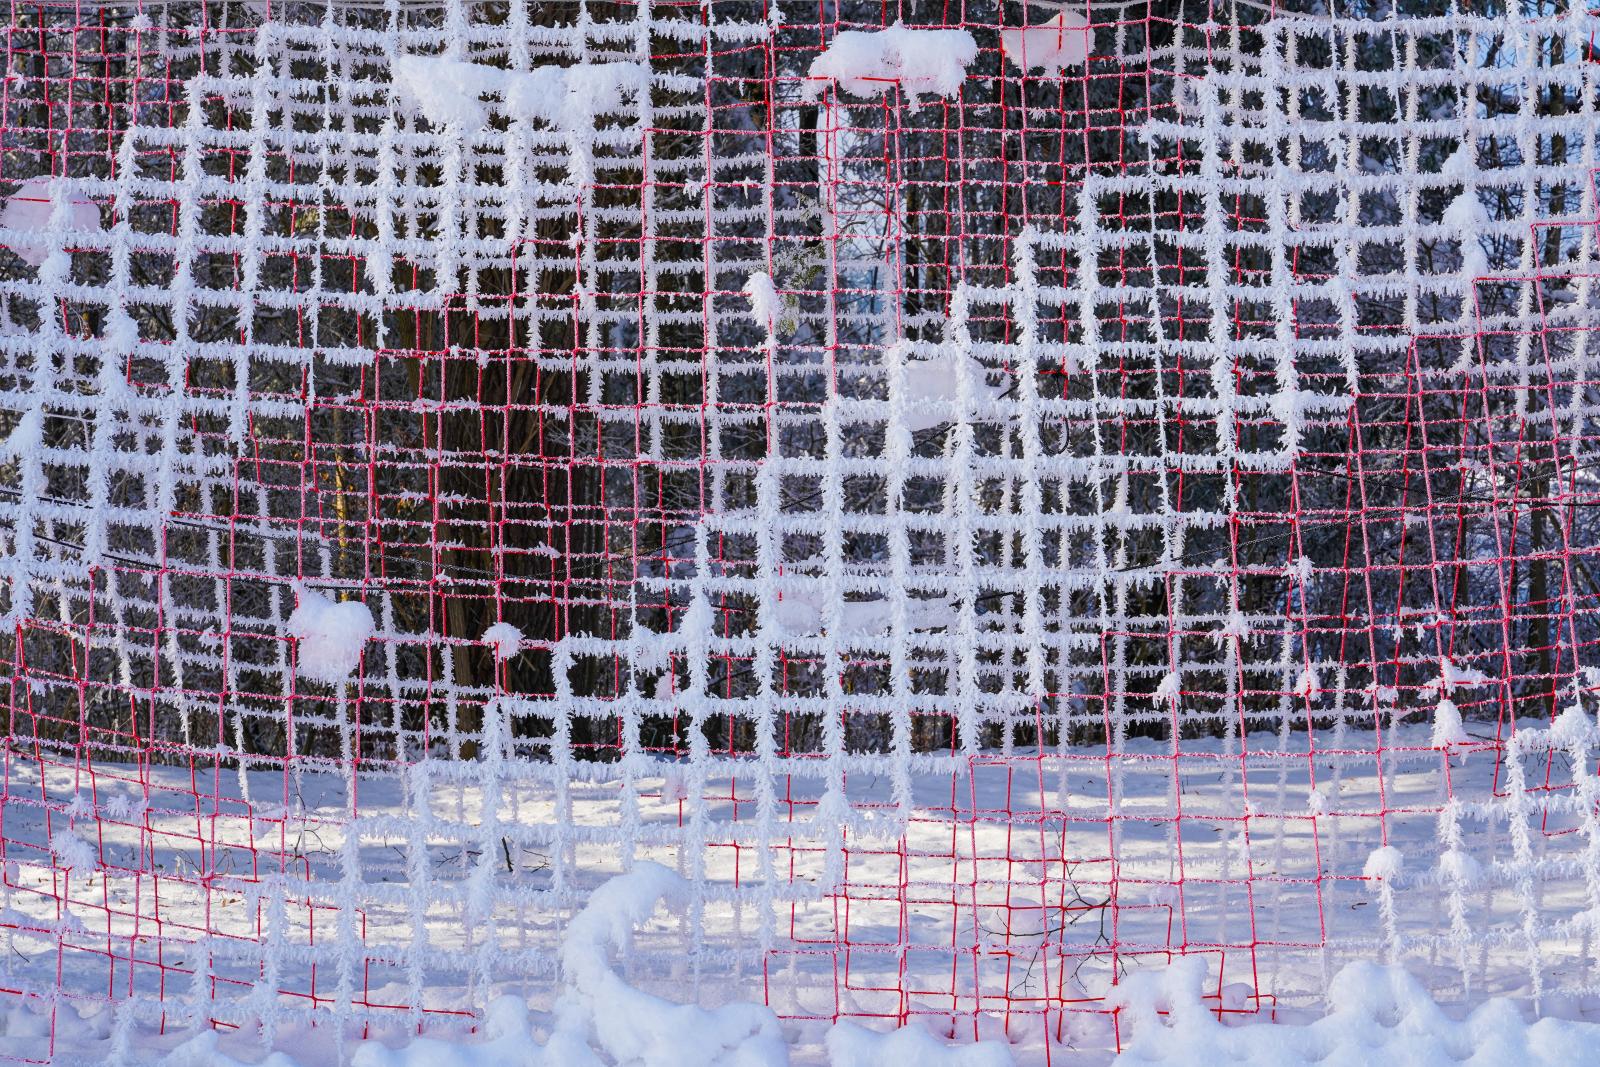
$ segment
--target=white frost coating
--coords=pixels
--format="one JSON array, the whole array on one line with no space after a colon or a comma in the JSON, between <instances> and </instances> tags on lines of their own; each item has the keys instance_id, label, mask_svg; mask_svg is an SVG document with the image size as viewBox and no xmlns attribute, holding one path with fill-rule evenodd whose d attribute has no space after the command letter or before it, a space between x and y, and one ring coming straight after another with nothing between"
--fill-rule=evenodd
<instances>
[{"instance_id":1,"label":"white frost coating","mask_svg":"<svg viewBox=\"0 0 1600 1067\"><path fill-rule=\"evenodd\" d=\"M824 628L824 598L822 594L809 592L792 592L782 596L775 606L775 618L781 632L794 636L807 636L821 633ZM871 635L882 633L891 621L890 605L883 601L845 602L839 604L839 624L837 628L840 634Z\"/></svg>"},{"instance_id":2,"label":"white frost coating","mask_svg":"<svg viewBox=\"0 0 1600 1067\"><path fill-rule=\"evenodd\" d=\"M334 685L347 680L359 665L362 649L374 632L374 621L370 611L364 603L355 600L338 602L309 587L298 586L299 603L286 622L286 633L297 639L299 675Z\"/></svg>"},{"instance_id":3,"label":"white frost coating","mask_svg":"<svg viewBox=\"0 0 1600 1067\"><path fill-rule=\"evenodd\" d=\"M1313 814L1323 814L1332 810L1333 802L1337 794L1337 787L1335 783L1323 783L1310 790L1307 797L1307 809Z\"/></svg>"},{"instance_id":4,"label":"white frost coating","mask_svg":"<svg viewBox=\"0 0 1600 1067\"><path fill-rule=\"evenodd\" d=\"M497 660L504 661L516 655L521 647L524 637L520 629L510 623L502 621L494 624L487 628L482 637L483 642L492 646Z\"/></svg>"},{"instance_id":5,"label":"white frost coating","mask_svg":"<svg viewBox=\"0 0 1600 1067\"><path fill-rule=\"evenodd\" d=\"M1492 220L1477 193L1470 185L1446 207L1441 220L1443 225L1455 231L1460 245L1462 260L1461 275L1468 280L1489 275L1491 267L1481 241Z\"/></svg>"},{"instance_id":6,"label":"white frost coating","mask_svg":"<svg viewBox=\"0 0 1600 1067\"><path fill-rule=\"evenodd\" d=\"M827 596L819 587L784 591L776 606L775 615L781 632L791 636L807 636L821 633L825 627ZM886 633L894 621L892 601L876 599L863 601L841 601L837 604L838 620L835 636L872 636ZM907 603L907 621L914 631L952 625L954 604L948 599L912 600Z\"/></svg>"},{"instance_id":7,"label":"white frost coating","mask_svg":"<svg viewBox=\"0 0 1600 1067\"><path fill-rule=\"evenodd\" d=\"M1357 1067L1385 1062L1412 1067L1501 1067L1558 1067L1590 1061L1600 1025L1545 1017L1529 1025L1507 1000L1488 1000L1459 1022L1446 1015L1417 980L1400 968L1360 962L1347 965L1335 976L1328 990L1329 1014L1306 1025L1262 1023L1230 1027L1217 1019L1214 1002L1202 998L1207 975L1204 960L1189 958L1165 970L1133 973L1114 993L1114 1001L1122 1006L1132 1034L1114 1067L1161 1064L1171 1067Z\"/></svg>"},{"instance_id":8,"label":"white frost coating","mask_svg":"<svg viewBox=\"0 0 1600 1067\"><path fill-rule=\"evenodd\" d=\"M1181 895L1177 886L1170 884L1157 884L1149 887L1146 893L1146 903L1153 907L1161 907L1176 908L1181 901Z\"/></svg>"},{"instance_id":9,"label":"white frost coating","mask_svg":"<svg viewBox=\"0 0 1600 1067\"><path fill-rule=\"evenodd\" d=\"M50 849L60 867L85 872L94 870L98 865L96 850L69 828L63 825L51 832Z\"/></svg>"},{"instance_id":10,"label":"white frost coating","mask_svg":"<svg viewBox=\"0 0 1600 1067\"><path fill-rule=\"evenodd\" d=\"M1474 175L1477 170L1475 142L1471 139L1464 139L1441 165L1440 173L1449 177L1465 178Z\"/></svg>"},{"instance_id":11,"label":"white frost coating","mask_svg":"<svg viewBox=\"0 0 1600 1067\"><path fill-rule=\"evenodd\" d=\"M506 72L497 68L428 56L395 56L391 65L394 82L402 97L433 123L440 126L454 124L468 130L480 129L488 123L489 113L480 98L489 93L502 91L500 79Z\"/></svg>"},{"instance_id":12,"label":"white frost coating","mask_svg":"<svg viewBox=\"0 0 1600 1067\"><path fill-rule=\"evenodd\" d=\"M1217 637L1221 639L1230 637L1242 640L1248 639L1251 634L1251 628L1248 620L1243 613L1236 608L1232 608L1229 612L1225 621L1217 632Z\"/></svg>"},{"instance_id":13,"label":"white frost coating","mask_svg":"<svg viewBox=\"0 0 1600 1067\"><path fill-rule=\"evenodd\" d=\"M1471 743L1471 739L1465 730L1461 714L1454 702L1447 698L1441 698L1436 706L1432 734L1432 743L1434 747L1449 750Z\"/></svg>"},{"instance_id":14,"label":"white frost coating","mask_svg":"<svg viewBox=\"0 0 1600 1067\"><path fill-rule=\"evenodd\" d=\"M759 271L750 275L743 289L750 302L752 314L758 324L769 331L775 330L782 304L772 278L767 272Z\"/></svg>"},{"instance_id":15,"label":"white frost coating","mask_svg":"<svg viewBox=\"0 0 1600 1067\"><path fill-rule=\"evenodd\" d=\"M100 230L101 215L98 206L74 193L71 182L61 178L37 177L27 180L9 197L0 213L0 228L23 233L56 231L62 233ZM40 267L56 244L52 240L24 241L10 243L11 251L31 266Z\"/></svg>"},{"instance_id":16,"label":"white frost coating","mask_svg":"<svg viewBox=\"0 0 1600 1067\"><path fill-rule=\"evenodd\" d=\"M998 1041L990 1040L961 1045L946 1045L920 1026L910 1025L886 1033L874 1031L849 1022L840 1022L829 1031L826 1041L830 1067L1009 1067L1015 1062L1008 1046Z\"/></svg>"},{"instance_id":17,"label":"white frost coating","mask_svg":"<svg viewBox=\"0 0 1600 1067\"><path fill-rule=\"evenodd\" d=\"M1402 873L1404 866L1404 857L1401 851L1393 845L1387 845L1372 851L1364 864L1363 871L1364 876L1369 879L1392 880L1396 878Z\"/></svg>"},{"instance_id":18,"label":"white frost coating","mask_svg":"<svg viewBox=\"0 0 1600 1067\"><path fill-rule=\"evenodd\" d=\"M43 442L44 410L38 407L33 407L23 412L9 434L0 445L0 453L9 458L19 458L40 448Z\"/></svg>"},{"instance_id":19,"label":"white frost coating","mask_svg":"<svg viewBox=\"0 0 1600 1067\"><path fill-rule=\"evenodd\" d=\"M1007 60L1024 71L1038 70L1055 71L1084 64L1089 54L1090 39L1089 20L1082 11L1064 10L1050 19L1037 25L1004 30L1001 34L1001 49Z\"/></svg>"},{"instance_id":20,"label":"white frost coating","mask_svg":"<svg viewBox=\"0 0 1600 1067\"><path fill-rule=\"evenodd\" d=\"M899 22L881 31L838 31L825 51L812 62L804 95L815 100L826 82L836 82L842 90L858 97L880 96L896 83L914 105L921 93L945 97L955 96L965 79L966 69L977 56L977 41L965 30L907 28Z\"/></svg>"},{"instance_id":21,"label":"white frost coating","mask_svg":"<svg viewBox=\"0 0 1600 1067\"><path fill-rule=\"evenodd\" d=\"M484 97L497 98L506 117L542 120L568 133L580 133L591 128L597 115L620 110L626 97L637 96L649 82L644 66L628 63L541 67L530 71L518 71L433 56L402 55L394 58L390 67L394 83L402 99L436 125L455 126L470 133L487 127L491 108L482 101Z\"/></svg>"},{"instance_id":22,"label":"white frost coating","mask_svg":"<svg viewBox=\"0 0 1600 1067\"><path fill-rule=\"evenodd\" d=\"M1430 699L1437 695L1450 695L1457 687L1467 687L1487 684L1493 680L1489 676L1474 668L1457 666L1449 656L1440 657L1439 676L1418 688L1419 695L1424 699Z\"/></svg>"},{"instance_id":23,"label":"white frost coating","mask_svg":"<svg viewBox=\"0 0 1600 1067\"><path fill-rule=\"evenodd\" d=\"M958 351L942 350L926 358L910 358L905 361L900 398L905 408L900 417L905 426L913 432L929 429L957 421L963 379L980 405L998 400L1007 393L1009 386L988 384L986 369Z\"/></svg>"}]
</instances>

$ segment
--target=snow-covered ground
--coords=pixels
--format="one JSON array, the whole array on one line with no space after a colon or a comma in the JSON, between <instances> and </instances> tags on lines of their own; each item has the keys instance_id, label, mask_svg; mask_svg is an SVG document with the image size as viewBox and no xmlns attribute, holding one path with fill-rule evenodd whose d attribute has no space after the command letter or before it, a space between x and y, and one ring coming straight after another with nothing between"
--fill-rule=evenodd
<instances>
[{"instance_id":1,"label":"snow-covered ground","mask_svg":"<svg viewBox=\"0 0 1600 1067\"><path fill-rule=\"evenodd\" d=\"M792 779L793 839L767 843L779 874L764 886L751 785L734 778L691 781L680 764L625 776L617 765L591 764L561 785L547 762L504 759L342 775L329 770L192 775L184 768L44 765L11 753L7 838L47 848L56 866L12 863L0 984L31 994L13 1002L3 1037L8 1054L47 1058L53 1028L56 1062L254 1063L273 1048L296 1064L578 1063L565 1045L593 1042L619 1063L818 1063L932 1061L921 1035L879 1048L869 1032L902 1023L969 1049L956 1064L1042 1061L1103 1064L1121 1041L1137 1061L1216 1062L1194 1049L1237 1048L1244 1062L1307 1062L1381 1041L1454 1057L1495 1021L1496 1041L1533 1043L1522 1062L1550 1062L1575 1032L1551 1022L1525 1031L1512 1020L1600 1018L1581 850L1568 846L1589 828L1564 762L1593 735L1587 719L1567 718L1553 730L1526 722L1502 749L1470 722L1447 764L1427 724L1322 732L1249 735L1245 740L1127 741L1123 746L988 754L970 767L921 759L904 810L885 776L852 775L845 835L818 835L818 778ZM1424 987L1448 1005L1510 997L1458 1026L1437 1013ZM613 1048L621 1018L641 1026L634 1050ZM1249 1059L1292 1047L1304 1060ZM714 1033L731 1059L705 1058ZM830 867L841 881L831 893L819 887ZM1388 960L1416 977L1370 969ZM1446 773L1456 803L1441 809Z\"/></svg>"}]
</instances>

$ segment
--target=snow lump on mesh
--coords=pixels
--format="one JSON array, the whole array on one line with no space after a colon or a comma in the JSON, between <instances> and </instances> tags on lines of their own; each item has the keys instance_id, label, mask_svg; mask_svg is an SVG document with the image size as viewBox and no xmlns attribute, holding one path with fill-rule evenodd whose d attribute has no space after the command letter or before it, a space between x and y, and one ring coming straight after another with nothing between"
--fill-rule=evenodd
<instances>
[{"instance_id":1,"label":"snow lump on mesh","mask_svg":"<svg viewBox=\"0 0 1600 1067\"><path fill-rule=\"evenodd\" d=\"M299 603L285 624L287 633L298 640L298 672L301 676L335 685L347 680L359 665L362 649L374 632L374 622L370 610L360 601L335 601L315 590L303 586L298 588Z\"/></svg>"},{"instance_id":2,"label":"snow lump on mesh","mask_svg":"<svg viewBox=\"0 0 1600 1067\"><path fill-rule=\"evenodd\" d=\"M835 81L841 90L856 97L875 97L883 94L896 83L914 105L922 93L950 98L960 90L968 66L977 58L977 41L965 30L907 28L900 21L880 32L840 31L812 63L809 72L812 81L806 86L805 95L813 100L820 95L822 82Z\"/></svg>"},{"instance_id":3,"label":"snow lump on mesh","mask_svg":"<svg viewBox=\"0 0 1600 1067\"><path fill-rule=\"evenodd\" d=\"M489 626L482 636L483 642L492 647L497 660L504 661L516 655L520 649L524 638L522 631L510 623L502 621Z\"/></svg>"}]
</instances>

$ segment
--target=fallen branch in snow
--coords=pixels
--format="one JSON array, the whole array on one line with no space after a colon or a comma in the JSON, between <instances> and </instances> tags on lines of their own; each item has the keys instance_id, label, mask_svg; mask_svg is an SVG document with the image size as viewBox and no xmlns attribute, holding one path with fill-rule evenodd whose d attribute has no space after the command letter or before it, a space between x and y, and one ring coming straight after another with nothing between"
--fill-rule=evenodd
<instances>
[{"instance_id":1,"label":"fallen branch in snow","mask_svg":"<svg viewBox=\"0 0 1600 1067\"><path fill-rule=\"evenodd\" d=\"M1057 73L1064 68L1085 64L1089 53L1090 41L1089 19L1080 11L1064 10L1052 18L1038 25L1003 30L1001 34L1001 49L1005 57L1023 71L1041 69Z\"/></svg>"},{"instance_id":2,"label":"fallen branch in snow","mask_svg":"<svg viewBox=\"0 0 1600 1067\"><path fill-rule=\"evenodd\" d=\"M364 603L355 600L338 602L309 587L296 586L299 603L287 620L285 631L297 640L298 651L297 666L299 675L333 685L346 681L359 665L362 648L374 633L374 622L370 611Z\"/></svg>"},{"instance_id":3,"label":"fallen branch in snow","mask_svg":"<svg viewBox=\"0 0 1600 1067\"><path fill-rule=\"evenodd\" d=\"M483 1040L467 1043L422 1037L394 1050L374 1041L361 1043L350 1062L356 1067L786 1067L790 1056L775 1013L761 1004L735 1002L712 1009L673 1002L629 985L613 968L610 953L626 950L635 928L648 921L660 903L686 903L691 883L657 863L646 862L594 889L585 907L570 922L560 954L563 986L548 1041L538 1042L526 1003L513 996L498 997L484 1012ZM826 1039L831 1067L1008 1067L1013 1061L1008 1047L997 1040L949 1046L918 1025L881 1034L847 1022L836 1025ZM204 1047L215 1050L215 1036L207 1033L185 1045L210 1040Z\"/></svg>"}]
</instances>

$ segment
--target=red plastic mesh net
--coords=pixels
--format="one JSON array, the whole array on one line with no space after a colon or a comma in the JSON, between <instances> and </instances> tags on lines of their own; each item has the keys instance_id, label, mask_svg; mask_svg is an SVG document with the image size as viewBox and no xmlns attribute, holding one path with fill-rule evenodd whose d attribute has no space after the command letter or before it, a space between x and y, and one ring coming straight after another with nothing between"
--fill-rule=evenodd
<instances>
[{"instance_id":1,"label":"red plastic mesh net","mask_svg":"<svg viewBox=\"0 0 1600 1067\"><path fill-rule=\"evenodd\" d=\"M596 884L646 858L676 869L690 888L682 912L639 933L627 960L636 981L706 999L761 998L791 1021L859 1018L1067 1047L1117 1047L1116 988L1129 972L1201 955L1219 1014L1313 1001L1344 960L1402 958L1440 995L1589 989L1600 880L1589 712L1593 626L1595 78L1583 13L1114 4L1074 14L1050 3L715 3L10 5L0 97L0 485L7 725L0 790L0 987L16 1020L0 1054L49 1062L69 1030L127 1056L142 1032L327 1023L342 1035L463 1029L496 988L551 1003L563 924Z\"/></svg>"}]
</instances>

